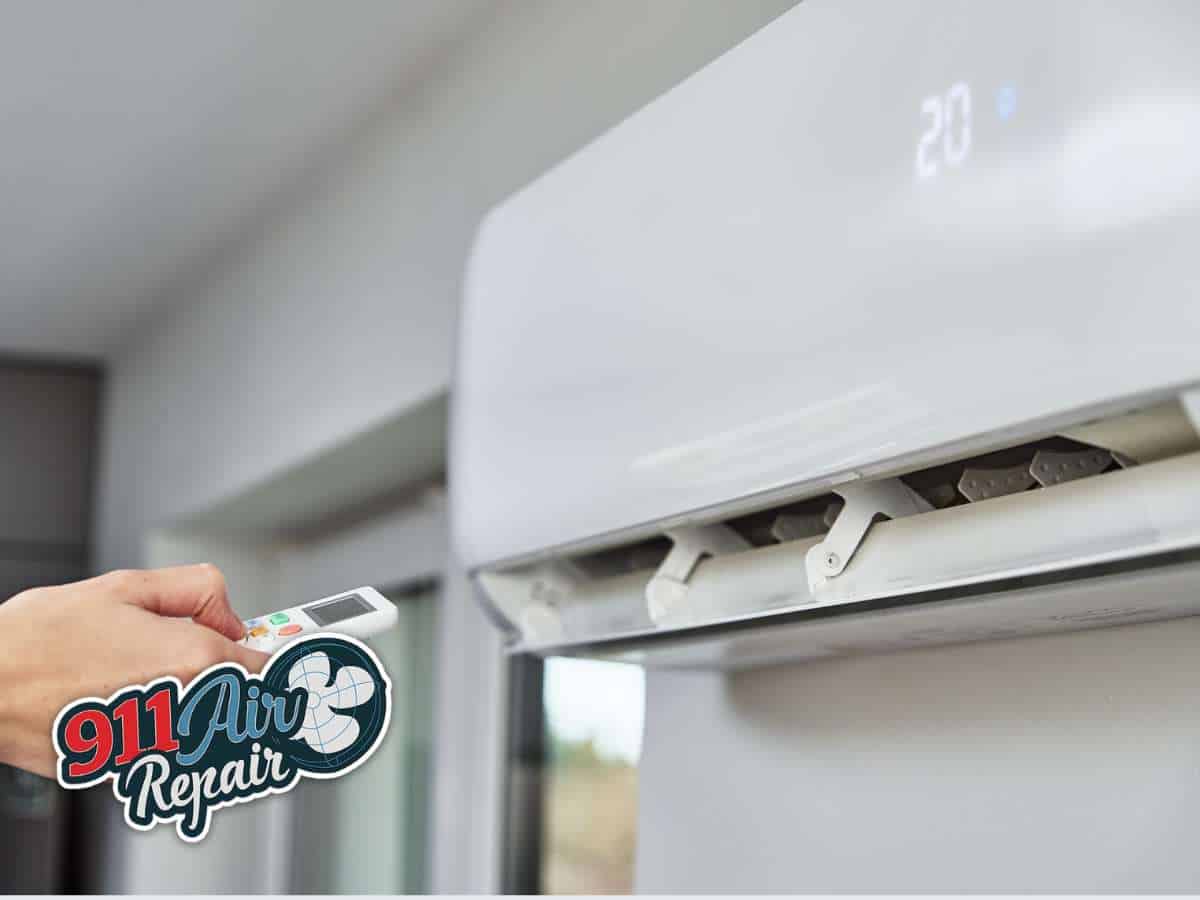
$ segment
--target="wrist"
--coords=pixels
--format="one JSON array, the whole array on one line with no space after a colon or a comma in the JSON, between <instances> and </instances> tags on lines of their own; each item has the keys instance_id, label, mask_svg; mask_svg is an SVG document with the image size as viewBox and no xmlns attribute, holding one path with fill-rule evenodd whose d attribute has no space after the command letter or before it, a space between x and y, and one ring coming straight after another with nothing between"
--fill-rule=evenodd
<instances>
[{"instance_id":1,"label":"wrist","mask_svg":"<svg viewBox=\"0 0 1200 900\"><path fill-rule=\"evenodd\" d=\"M16 680L17 658L21 655L18 643L20 639L17 608L12 606L11 601L0 604L0 763L13 764L16 749L17 721L16 695L20 688Z\"/></svg>"},{"instance_id":2,"label":"wrist","mask_svg":"<svg viewBox=\"0 0 1200 900\"><path fill-rule=\"evenodd\" d=\"M28 595L22 593L0 605L0 762L46 775L46 753L52 742L49 723L36 714L36 707L46 688L40 663L47 649L45 642L46 628L37 620L38 604L31 603Z\"/></svg>"}]
</instances>

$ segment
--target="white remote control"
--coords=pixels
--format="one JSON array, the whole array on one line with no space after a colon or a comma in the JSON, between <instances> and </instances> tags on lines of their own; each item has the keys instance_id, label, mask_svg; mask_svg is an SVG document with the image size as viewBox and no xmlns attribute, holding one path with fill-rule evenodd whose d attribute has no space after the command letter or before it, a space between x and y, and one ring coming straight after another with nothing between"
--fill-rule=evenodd
<instances>
[{"instance_id":1,"label":"white remote control","mask_svg":"<svg viewBox=\"0 0 1200 900\"><path fill-rule=\"evenodd\" d=\"M345 634L362 639L371 637L395 625L399 619L396 606L372 587L362 587L306 604L245 620L246 635L241 642L252 649L270 653L299 637L321 632Z\"/></svg>"}]
</instances>

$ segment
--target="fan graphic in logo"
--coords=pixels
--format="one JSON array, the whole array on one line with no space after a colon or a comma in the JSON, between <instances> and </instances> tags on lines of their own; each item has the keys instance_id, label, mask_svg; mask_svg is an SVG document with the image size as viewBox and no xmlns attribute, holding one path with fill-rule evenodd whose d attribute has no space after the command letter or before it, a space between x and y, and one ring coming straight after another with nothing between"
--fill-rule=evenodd
<instances>
[{"instance_id":1,"label":"fan graphic in logo","mask_svg":"<svg viewBox=\"0 0 1200 900\"><path fill-rule=\"evenodd\" d=\"M286 752L290 759L310 776L319 777L341 774L364 760L375 748L385 731L390 713L390 686L372 654L363 646L338 638L318 636L289 646L273 660L265 678L266 687L281 693L303 687L307 694L303 723L288 741Z\"/></svg>"},{"instance_id":2,"label":"fan graphic in logo","mask_svg":"<svg viewBox=\"0 0 1200 900\"><path fill-rule=\"evenodd\" d=\"M295 737L304 741L312 748L326 754L339 752L355 743L361 728L352 716L338 713L335 709L354 709L369 701L374 693L374 682L365 670L356 666L343 666L334 678L330 677L330 661L324 652L316 651L292 665L288 678L289 688L304 687L308 693L304 721Z\"/></svg>"}]
</instances>

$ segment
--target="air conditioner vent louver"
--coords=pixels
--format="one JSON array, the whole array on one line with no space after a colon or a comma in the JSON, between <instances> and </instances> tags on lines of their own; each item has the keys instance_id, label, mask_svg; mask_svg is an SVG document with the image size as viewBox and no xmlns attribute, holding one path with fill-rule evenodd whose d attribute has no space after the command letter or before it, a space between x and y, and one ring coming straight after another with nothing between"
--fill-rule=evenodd
<instances>
[{"instance_id":1,"label":"air conditioner vent louver","mask_svg":"<svg viewBox=\"0 0 1200 900\"><path fill-rule=\"evenodd\" d=\"M955 588L975 596L980 585L1200 547L1200 442L1179 405L1173 401L1134 414L876 480L850 481L829 492L727 517L716 515L669 527L653 537L481 573L479 577L495 609L513 626L515 651L568 652L581 647L623 647L640 639L669 635L682 640L697 630L817 611L833 614L886 598L919 598ZM1145 610L1133 609L1107 615L1074 608L1061 613L1053 623L1101 623L1137 619ZM1103 434L1114 447L1091 443ZM1140 460L1125 452L1135 447Z\"/></svg>"}]
</instances>

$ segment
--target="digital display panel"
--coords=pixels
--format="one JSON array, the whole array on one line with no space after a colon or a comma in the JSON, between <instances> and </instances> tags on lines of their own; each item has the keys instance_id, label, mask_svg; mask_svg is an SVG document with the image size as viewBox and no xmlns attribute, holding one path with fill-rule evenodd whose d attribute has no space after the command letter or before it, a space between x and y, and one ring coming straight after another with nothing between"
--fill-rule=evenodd
<instances>
[{"instance_id":1,"label":"digital display panel","mask_svg":"<svg viewBox=\"0 0 1200 900\"><path fill-rule=\"evenodd\" d=\"M373 611L373 607L369 604L358 594L352 594L301 608L318 626L325 626L361 615Z\"/></svg>"}]
</instances>

